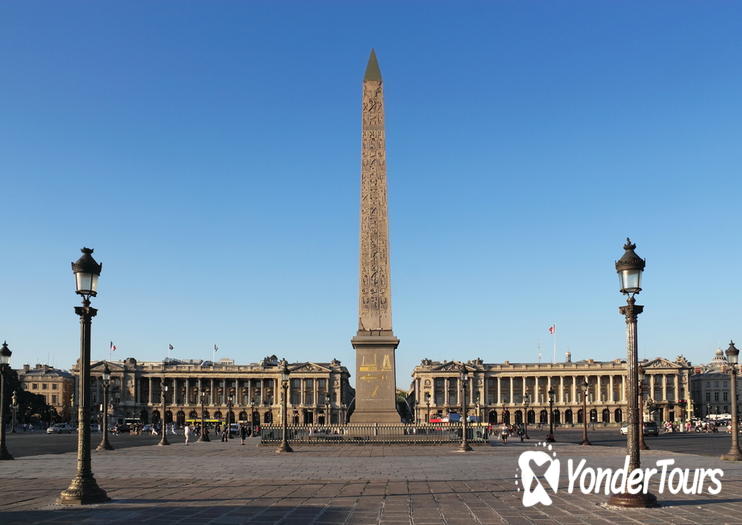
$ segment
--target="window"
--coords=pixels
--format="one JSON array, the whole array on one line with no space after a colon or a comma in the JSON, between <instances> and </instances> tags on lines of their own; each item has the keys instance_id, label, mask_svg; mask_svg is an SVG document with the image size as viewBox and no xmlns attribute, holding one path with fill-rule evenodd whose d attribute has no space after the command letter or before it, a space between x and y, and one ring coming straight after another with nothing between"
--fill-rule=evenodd
<instances>
[{"instance_id":1,"label":"window","mask_svg":"<svg viewBox=\"0 0 742 525\"><path fill-rule=\"evenodd\" d=\"M710 401L710 392L706 392L705 395L706 401Z\"/></svg>"},{"instance_id":2,"label":"window","mask_svg":"<svg viewBox=\"0 0 742 525\"><path fill-rule=\"evenodd\" d=\"M723 394L723 400L724 402L728 401L728 392L724 391Z\"/></svg>"},{"instance_id":3,"label":"window","mask_svg":"<svg viewBox=\"0 0 742 525\"><path fill-rule=\"evenodd\" d=\"M53 385L52 383L52 390L58 390L58 384L54 383Z\"/></svg>"},{"instance_id":4,"label":"window","mask_svg":"<svg viewBox=\"0 0 742 525\"><path fill-rule=\"evenodd\" d=\"M55 405L57 404L57 395L53 395L51 396L52 398L52 404Z\"/></svg>"},{"instance_id":5,"label":"window","mask_svg":"<svg viewBox=\"0 0 742 525\"><path fill-rule=\"evenodd\" d=\"M714 393L714 401L719 401L719 392L717 391L715 392Z\"/></svg>"},{"instance_id":6,"label":"window","mask_svg":"<svg viewBox=\"0 0 742 525\"><path fill-rule=\"evenodd\" d=\"M45 382L43 385L42 383L42 388L43 390L47 390L48 385Z\"/></svg>"},{"instance_id":7,"label":"window","mask_svg":"<svg viewBox=\"0 0 742 525\"><path fill-rule=\"evenodd\" d=\"M36 390L38 389L38 385L35 383L33 383L32 386L32 390Z\"/></svg>"}]
</instances>

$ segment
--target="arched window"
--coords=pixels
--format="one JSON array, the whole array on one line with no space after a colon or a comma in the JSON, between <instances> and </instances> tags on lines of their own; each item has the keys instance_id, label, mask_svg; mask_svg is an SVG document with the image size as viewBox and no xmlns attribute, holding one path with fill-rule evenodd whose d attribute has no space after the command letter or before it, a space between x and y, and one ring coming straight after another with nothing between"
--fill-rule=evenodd
<instances>
[{"instance_id":1,"label":"arched window","mask_svg":"<svg viewBox=\"0 0 742 525\"><path fill-rule=\"evenodd\" d=\"M582 424L583 422L583 415L584 417L583 410L581 409L579 409L577 413L577 423Z\"/></svg>"},{"instance_id":2,"label":"arched window","mask_svg":"<svg viewBox=\"0 0 742 525\"><path fill-rule=\"evenodd\" d=\"M559 410L558 409L554 409L553 414L553 422L556 426L557 425L561 423L561 419Z\"/></svg>"},{"instance_id":3,"label":"arched window","mask_svg":"<svg viewBox=\"0 0 742 525\"><path fill-rule=\"evenodd\" d=\"M569 424L573 424L574 423L573 418L573 413L571 409L567 409L564 415L565 423Z\"/></svg>"},{"instance_id":4,"label":"arched window","mask_svg":"<svg viewBox=\"0 0 742 525\"><path fill-rule=\"evenodd\" d=\"M623 423L622 410L619 408L614 411L614 421L619 423Z\"/></svg>"},{"instance_id":5,"label":"arched window","mask_svg":"<svg viewBox=\"0 0 742 525\"><path fill-rule=\"evenodd\" d=\"M214 419L218 419L220 420L222 419L222 415L221 411L217 410L214 414Z\"/></svg>"},{"instance_id":6,"label":"arched window","mask_svg":"<svg viewBox=\"0 0 742 525\"><path fill-rule=\"evenodd\" d=\"M192 410L189 414L189 419L197 419L199 418L198 413L194 410Z\"/></svg>"},{"instance_id":7,"label":"arched window","mask_svg":"<svg viewBox=\"0 0 742 525\"><path fill-rule=\"evenodd\" d=\"M602 422L605 423L609 423L610 421L610 410L608 409L604 409L602 412Z\"/></svg>"},{"instance_id":8,"label":"arched window","mask_svg":"<svg viewBox=\"0 0 742 525\"><path fill-rule=\"evenodd\" d=\"M523 414L521 410L516 410L515 413L515 423L518 424L522 424L523 422Z\"/></svg>"},{"instance_id":9,"label":"arched window","mask_svg":"<svg viewBox=\"0 0 742 525\"><path fill-rule=\"evenodd\" d=\"M157 423L159 423L160 419L160 414L158 410L153 410L152 413L152 422L156 424Z\"/></svg>"},{"instance_id":10,"label":"arched window","mask_svg":"<svg viewBox=\"0 0 742 525\"><path fill-rule=\"evenodd\" d=\"M527 417L529 425L535 423L535 414L534 410L528 410Z\"/></svg>"},{"instance_id":11,"label":"arched window","mask_svg":"<svg viewBox=\"0 0 742 525\"><path fill-rule=\"evenodd\" d=\"M595 409L591 409L589 415L589 422L593 423L596 422L597 422L597 410Z\"/></svg>"},{"instance_id":12,"label":"arched window","mask_svg":"<svg viewBox=\"0 0 742 525\"><path fill-rule=\"evenodd\" d=\"M506 411L503 411L503 423L510 425L510 413L508 410L504 410Z\"/></svg>"},{"instance_id":13,"label":"arched window","mask_svg":"<svg viewBox=\"0 0 742 525\"><path fill-rule=\"evenodd\" d=\"M269 411L268 411L264 413L264 423L267 424L271 424L272 422L272 413Z\"/></svg>"},{"instance_id":14,"label":"arched window","mask_svg":"<svg viewBox=\"0 0 742 525\"><path fill-rule=\"evenodd\" d=\"M177 412L176 417L176 421L178 426L183 426L185 423L185 413L181 410Z\"/></svg>"},{"instance_id":15,"label":"arched window","mask_svg":"<svg viewBox=\"0 0 742 525\"><path fill-rule=\"evenodd\" d=\"M246 422L248 419L247 414L245 411L241 411L239 414L239 421L242 422Z\"/></svg>"},{"instance_id":16,"label":"arched window","mask_svg":"<svg viewBox=\"0 0 742 525\"><path fill-rule=\"evenodd\" d=\"M172 423L173 419L172 411L168 410L165 413L165 423L168 424Z\"/></svg>"},{"instance_id":17,"label":"arched window","mask_svg":"<svg viewBox=\"0 0 742 525\"><path fill-rule=\"evenodd\" d=\"M546 410L541 410L539 416L539 422L542 424L548 424L548 411Z\"/></svg>"},{"instance_id":18,"label":"arched window","mask_svg":"<svg viewBox=\"0 0 742 525\"><path fill-rule=\"evenodd\" d=\"M495 410L491 410L489 413L488 418L488 422L491 424L497 424L497 413Z\"/></svg>"},{"instance_id":19,"label":"arched window","mask_svg":"<svg viewBox=\"0 0 742 525\"><path fill-rule=\"evenodd\" d=\"M148 413L146 409L142 409L140 413L140 419L143 424L147 424L149 422L149 418Z\"/></svg>"}]
</instances>

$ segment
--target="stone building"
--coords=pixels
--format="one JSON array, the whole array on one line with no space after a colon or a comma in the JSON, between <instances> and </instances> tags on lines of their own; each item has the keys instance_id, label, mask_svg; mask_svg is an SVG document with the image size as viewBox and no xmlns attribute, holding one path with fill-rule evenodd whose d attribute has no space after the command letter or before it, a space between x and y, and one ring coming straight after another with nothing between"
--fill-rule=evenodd
<instances>
[{"instance_id":1,"label":"stone building","mask_svg":"<svg viewBox=\"0 0 742 525\"><path fill-rule=\"evenodd\" d=\"M425 358L413 371L414 410L416 421L424 422L433 417L442 417L461 411L460 367L465 365L469 375L469 390L467 394L468 415L493 424L523 422L527 411L528 423L547 422L549 403L548 390L554 390L554 422L560 424L575 424L583 422L583 383L587 380L589 384L587 401L588 421L611 424L627 420L627 366L625 360L604 361L586 360L573 362L568 352L566 361L558 363L513 363L509 361L489 364L477 359L462 363L458 361L437 362ZM692 370L690 363L680 355L675 361L659 358L641 361L640 365L646 370L645 399L650 398L655 411L645 413L645 417L661 421L686 419L692 412L692 404L689 400L689 382ZM524 403L528 392L529 405L526 410Z\"/></svg>"},{"instance_id":2,"label":"stone building","mask_svg":"<svg viewBox=\"0 0 742 525\"><path fill-rule=\"evenodd\" d=\"M22 369L16 370L22 388L26 391L44 396L47 404L54 408L58 416L68 421L71 416L71 401L75 383L75 378L70 372L52 367L45 364L37 364L32 369L29 364L24 364Z\"/></svg>"},{"instance_id":3,"label":"stone building","mask_svg":"<svg viewBox=\"0 0 742 525\"><path fill-rule=\"evenodd\" d=\"M222 359L218 362L168 359L160 362L138 362L133 358L108 363L111 373L110 404L113 420L138 420L144 423L159 421L162 415L161 385L167 385L165 420L181 425L188 419L201 418L201 392L205 393L205 418L227 421L227 402L231 396L233 405L230 421L250 421L256 424L280 423L281 394L281 377L277 356L270 356L257 363L237 364L232 359ZM354 393L349 383L349 372L338 360L327 363L289 363L290 377L288 412L292 424L316 424L345 422ZM105 361L91 364L92 387L91 392L93 406L98 407L102 400L102 384L100 379ZM75 366L73 373L78 374Z\"/></svg>"},{"instance_id":4,"label":"stone building","mask_svg":"<svg viewBox=\"0 0 742 525\"><path fill-rule=\"evenodd\" d=\"M727 359L721 349L717 349L713 358L708 364L694 368L694 373L691 377L691 392L695 407L695 417L701 417L717 414L731 414L731 404L730 377ZM737 374L737 386L738 398L742 388L742 377Z\"/></svg>"}]
</instances>

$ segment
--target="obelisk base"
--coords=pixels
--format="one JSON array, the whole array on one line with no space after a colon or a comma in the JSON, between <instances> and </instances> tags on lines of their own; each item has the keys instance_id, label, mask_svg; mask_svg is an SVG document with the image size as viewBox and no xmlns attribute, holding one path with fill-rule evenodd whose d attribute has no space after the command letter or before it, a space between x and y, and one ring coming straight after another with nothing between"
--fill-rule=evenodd
<instances>
[{"instance_id":1,"label":"obelisk base","mask_svg":"<svg viewBox=\"0 0 742 525\"><path fill-rule=\"evenodd\" d=\"M352 338L351 342L356 351L356 386L355 409L350 422L354 424L381 423L400 423L401 419L396 408L396 379L395 350L400 342L389 329L379 331L359 331L356 336Z\"/></svg>"}]
</instances>

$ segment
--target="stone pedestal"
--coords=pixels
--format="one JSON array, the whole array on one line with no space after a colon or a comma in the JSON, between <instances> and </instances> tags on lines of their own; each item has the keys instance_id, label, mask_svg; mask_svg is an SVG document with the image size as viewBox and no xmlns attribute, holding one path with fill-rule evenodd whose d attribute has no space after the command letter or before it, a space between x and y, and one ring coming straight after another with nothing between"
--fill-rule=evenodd
<instances>
[{"instance_id":1,"label":"stone pedestal","mask_svg":"<svg viewBox=\"0 0 742 525\"><path fill-rule=\"evenodd\" d=\"M351 342L356 351L356 386L355 409L350 422L356 424L379 423L400 423L401 419L396 409L395 354L399 341L390 330L381 330L377 331L359 331L357 335L352 338Z\"/></svg>"}]
</instances>

